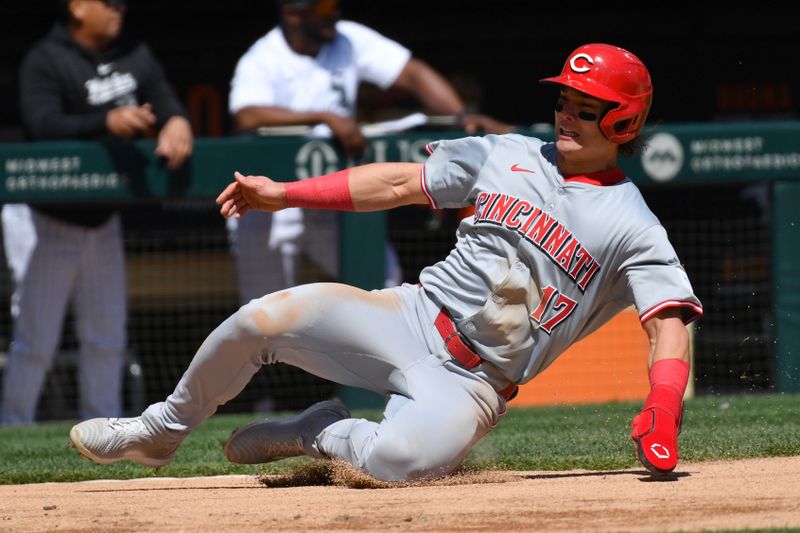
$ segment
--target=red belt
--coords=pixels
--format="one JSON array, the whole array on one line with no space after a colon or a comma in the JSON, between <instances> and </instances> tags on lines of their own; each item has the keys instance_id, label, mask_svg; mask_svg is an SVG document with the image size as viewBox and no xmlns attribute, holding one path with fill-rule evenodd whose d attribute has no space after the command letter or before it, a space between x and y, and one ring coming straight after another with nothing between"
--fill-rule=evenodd
<instances>
[{"instance_id":1,"label":"red belt","mask_svg":"<svg viewBox=\"0 0 800 533\"><path fill-rule=\"evenodd\" d=\"M454 322L448 312L443 308L434 320L434 324L443 339L448 352L463 366L469 370L473 369L482 363L483 359L477 354L472 349L462 337L456 329ZM514 398L518 391L518 386L513 383L498 392L508 401Z\"/></svg>"}]
</instances>

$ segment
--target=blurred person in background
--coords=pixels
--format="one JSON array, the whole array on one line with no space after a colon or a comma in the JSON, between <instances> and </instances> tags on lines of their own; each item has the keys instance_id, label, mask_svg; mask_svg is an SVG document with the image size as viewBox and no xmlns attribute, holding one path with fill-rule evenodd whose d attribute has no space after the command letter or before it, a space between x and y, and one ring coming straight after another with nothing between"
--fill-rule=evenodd
<instances>
[{"instance_id":1,"label":"blurred person in background","mask_svg":"<svg viewBox=\"0 0 800 533\"><path fill-rule=\"evenodd\" d=\"M484 115L467 113L465 104L455 89L443 76L398 43L359 23L341 19L340 0L277 0L281 23L255 43L239 60L231 84L229 107L237 131L248 131L267 126L326 125L351 164L364 156L368 144L356 121L358 89L361 82L369 82L384 90L395 89L411 95L431 113L456 116L457 125L469 133L509 133L514 127ZM338 278L338 217L336 213L291 209L275 213L256 213L243 220L228 219L228 225L236 258L241 303L298 284L298 259L303 252L310 257L333 279ZM394 286L402 281L398 262L391 246L387 246L386 286Z\"/></svg>"},{"instance_id":2,"label":"blurred person in background","mask_svg":"<svg viewBox=\"0 0 800 533\"><path fill-rule=\"evenodd\" d=\"M122 372L126 348L126 274L120 214L111 206L95 204L59 204L43 205L6 204L2 211L5 250L14 285L11 307L14 326L7 367L4 375L0 422L7 424L31 423L35 419L38 400L59 344L68 303L73 301L80 352L80 417L119 417L122 413ZM190 156L193 148L192 128L184 110L169 85L159 62L146 45L121 36L126 6L124 0L58 0L61 16L47 36L34 45L22 62L20 73L20 109L28 141L79 139L86 140L133 139L152 134L157 135L156 155L173 171L181 167Z\"/></svg>"},{"instance_id":3,"label":"blurred person in background","mask_svg":"<svg viewBox=\"0 0 800 533\"><path fill-rule=\"evenodd\" d=\"M280 19L279 25L255 42L238 61L231 83L229 106L235 129L240 132L249 132L265 126L324 125L344 153L350 166L366 155L367 142L356 120L359 85L366 81L383 90L396 89L411 96L432 113L457 117L458 125L470 132L506 133L513 127L480 114L468 114L464 103L452 85L441 75L424 62L414 57L407 48L361 24L341 19L340 1L336 0L276 0ZM227 225L233 254L235 258L240 302L244 304L255 298L307 281L336 280L339 276L339 216L336 212L293 209L275 213L260 212L241 220L228 218ZM313 398L301 399L295 390L302 387L304 397L315 390L304 382L311 378L296 369L271 367L262 376L275 397L261 398L254 409L260 411L302 407ZM387 238L384 248L385 256L384 285L389 287L403 282L403 272L395 250Z\"/></svg>"}]
</instances>

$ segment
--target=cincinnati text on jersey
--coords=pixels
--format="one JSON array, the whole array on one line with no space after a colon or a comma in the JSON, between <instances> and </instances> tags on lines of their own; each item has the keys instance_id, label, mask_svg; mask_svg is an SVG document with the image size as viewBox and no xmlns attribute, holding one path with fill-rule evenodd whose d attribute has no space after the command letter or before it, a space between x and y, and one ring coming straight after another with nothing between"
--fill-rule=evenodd
<instances>
[{"instance_id":1,"label":"cincinnati text on jersey","mask_svg":"<svg viewBox=\"0 0 800 533\"><path fill-rule=\"evenodd\" d=\"M476 223L485 223L503 226L517 233L538 248L565 272L575 283L582 293L600 269L600 265L569 230L561 222L544 212L542 208L522 199L506 194L495 192L481 192L476 199L474 219Z\"/></svg>"}]
</instances>

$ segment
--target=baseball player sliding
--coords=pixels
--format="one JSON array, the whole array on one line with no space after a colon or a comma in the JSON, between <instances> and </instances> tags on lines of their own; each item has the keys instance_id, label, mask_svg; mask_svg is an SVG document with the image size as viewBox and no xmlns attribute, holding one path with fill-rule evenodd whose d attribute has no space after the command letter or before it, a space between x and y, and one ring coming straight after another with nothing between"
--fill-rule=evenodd
<instances>
[{"instance_id":1,"label":"baseball player sliding","mask_svg":"<svg viewBox=\"0 0 800 533\"><path fill-rule=\"evenodd\" d=\"M605 44L586 44L570 54L560 75L541 80L559 89L555 105L555 143L515 134L463 138L432 143L426 163L386 163L365 165L299 182L283 183L238 173L217 199L224 217L241 217L254 210L274 212L289 207L366 211L383 210L409 204L427 204L435 208L475 207L475 213L460 224L456 245L448 257L422 271L419 284L369 292L341 284L311 284L280 291L249 302L217 327L204 341L172 395L133 419L93 419L74 426L69 436L80 453L101 464L127 459L152 467L170 463L183 437L241 390L264 363L285 362L330 380L382 393L388 398L382 422L351 418L345 406L336 400L321 402L294 417L278 421L262 420L237 429L223 447L233 463L260 463L303 454L319 458L339 458L380 480L407 480L441 476L454 470L472 447L495 427L518 387L544 370L569 346L598 328L622 309L635 304L651 344L648 359L651 390L640 413L633 420L632 434L641 463L653 473L668 473L676 467L683 395L689 375L687 322L702 316L701 306L665 232L633 183L617 168L617 158L641 149L640 132L651 104L652 88L648 69L631 52Z\"/></svg>"}]
</instances>

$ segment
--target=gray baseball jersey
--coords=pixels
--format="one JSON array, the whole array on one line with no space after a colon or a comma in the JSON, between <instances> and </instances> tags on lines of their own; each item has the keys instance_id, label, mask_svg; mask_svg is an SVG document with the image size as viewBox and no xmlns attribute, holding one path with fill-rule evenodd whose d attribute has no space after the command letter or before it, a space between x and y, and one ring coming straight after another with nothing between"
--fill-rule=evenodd
<instances>
[{"instance_id":1,"label":"gray baseball jersey","mask_svg":"<svg viewBox=\"0 0 800 533\"><path fill-rule=\"evenodd\" d=\"M681 307L686 323L700 316L703 311L663 227L647 206L636 186L617 169L602 173L564 178L557 169L555 144L515 134L499 136L472 137L433 143L428 147L431 154L422 171L421 184L433 208L458 208L475 204L475 215L460 222L456 246L446 259L422 271L420 279L427 292L450 311L461 333L473 343L475 350L513 382L525 383L547 367L567 347L597 329L620 311L634 303L643 322L665 307Z\"/></svg>"}]
</instances>

